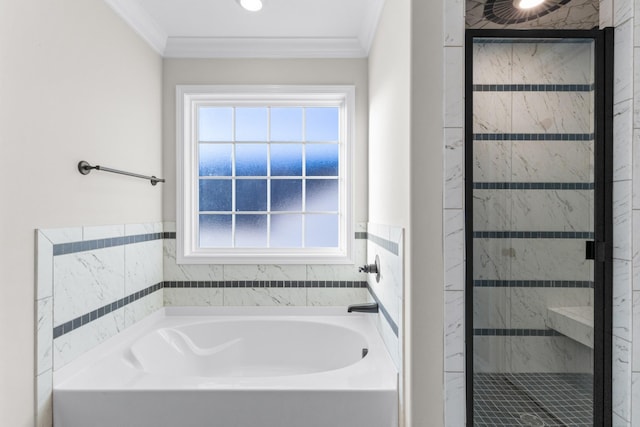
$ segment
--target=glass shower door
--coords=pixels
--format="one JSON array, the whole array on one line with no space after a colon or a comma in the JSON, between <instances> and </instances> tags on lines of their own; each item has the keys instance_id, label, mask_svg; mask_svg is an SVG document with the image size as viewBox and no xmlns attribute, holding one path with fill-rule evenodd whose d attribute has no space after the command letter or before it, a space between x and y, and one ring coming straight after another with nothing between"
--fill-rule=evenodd
<instances>
[{"instance_id":1,"label":"glass shower door","mask_svg":"<svg viewBox=\"0 0 640 427\"><path fill-rule=\"evenodd\" d=\"M541 426L594 425L594 314L598 305L594 262L596 221L596 68L596 43L593 37L487 37L477 30L468 39L472 64L467 93L472 114L467 119L468 174L472 177L467 185L467 206L472 214L467 223L472 262L468 266L468 290L472 295L468 315L472 310L472 359L467 365L472 371L472 417L474 426L521 425Z\"/></svg>"}]
</instances>

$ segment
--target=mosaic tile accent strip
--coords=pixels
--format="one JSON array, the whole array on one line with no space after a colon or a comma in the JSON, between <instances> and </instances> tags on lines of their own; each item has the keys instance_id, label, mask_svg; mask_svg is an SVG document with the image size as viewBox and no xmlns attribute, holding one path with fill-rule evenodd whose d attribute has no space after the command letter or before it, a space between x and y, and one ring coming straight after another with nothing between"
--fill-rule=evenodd
<instances>
[{"instance_id":1,"label":"mosaic tile accent strip","mask_svg":"<svg viewBox=\"0 0 640 427\"><path fill-rule=\"evenodd\" d=\"M367 281L165 281L154 285L92 311L53 328L53 339L57 338L99 318L111 312L121 308L163 288L367 288Z\"/></svg>"},{"instance_id":2,"label":"mosaic tile accent strip","mask_svg":"<svg viewBox=\"0 0 640 427\"><path fill-rule=\"evenodd\" d=\"M473 335L476 336L539 336L549 337L558 336L564 336L564 335L554 330L548 329L508 329L478 328L474 330Z\"/></svg>"},{"instance_id":3,"label":"mosaic tile accent strip","mask_svg":"<svg viewBox=\"0 0 640 427\"><path fill-rule=\"evenodd\" d=\"M399 255L399 248L397 243L372 234L367 232L367 239L370 240L395 255Z\"/></svg>"},{"instance_id":4,"label":"mosaic tile accent strip","mask_svg":"<svg viewBox=\"0 0 640 427\"><path fill-rule=\"evenodd\" d=\"M513 141L517 140L524 141L593 141L595 136L593 133L478 133L473 135L473 139L479 141L488 141L492 140L505 141Z\"/></svg>"},{"instance_id":5,"label":"mosaic tile accent strip","mask_svg":"<svg viewBox=\"0 0 640 427\"><path fill-rule=\"evenodd\" d=\"M367 281L317 281L312 281L167 281L163 282L163 288L367 288Z\"/></svg>"},{"instance_id":6,"label":"mosaic tile accent strip","mask_svg":"<svg viewBox=\"0 0 640 427\"><path fill-rule=\"evenodd\" d=\"M484 190L594 190L595 184L591 183L549 182L473 182L473 189Z\"/></svg>"},{"instance_id":7,"label":"mosaic tile accent strip","mask_svg":"<svg viewBox=\"0 0 640 427\"><path fill-rule=\"evenodd\" d=\"M355 232L355 239L362 239L366 240L367 238L367 232Z\"/></svg>"},{"instance_id":8,"label":"mosaic tile accent strip","mask_svg":"<svg viewBox=\"0 0 640 427\"><path fill-rule=\"evenodd\" d=\"M378 305L379 310L383 315L387 321L392 330L396 337L398 337L398 327L391 316L374 291L370 286L369 288L369 292Z\"/></svg>"},{"instance_id":9,"label":"mosaic tile accent strip","mask_svg":"<svg viewBox=\"0 0 640 427\"><path fill-rule=\"evenodd\" d=\"M594 281L576 281L554 280L474 280L473 283L474 287L485 287L508 288L587 288L594 289Z\"/></svg>"},{"instance_id":10,"label":"mosaic tile accent strip","mask_svg":"<svg viewBox=\"0 0 640 427\"><path fill-rule=\"evenodd\" d=\"M563 373L551 374L542 373L488 374L477 373L473 377L474 397L474 425L483 427L535 425L555 427L566 426L593 426L592 403L593 377L589 374L567 374Z\"/></svg>"},{"instance_id":11,"label":"mosaic tile accent strip","mask_svg":"<svg viewBox=\"0 0 640 427\"><path fill-rule=\"evenodd\" d=\"M549 231L473 231L473 238L491 238L502 239L504 238L519 239L594 239L594 232L577 232L579 231L571 232Z\"/></svg>"},{"instance_id":12,"label":"mosaic tile accent strip","mask_svg":"<svg viewBox=\"0 0 640 427\"><path fill-rule=\"evenodd\" d=\"M595 83L590 84L473 84L473 90L477 92L557 92L589 92L595 90Z\"/></svg>"},{"instance_id":13,"label":"mosaic tile accent strip","mask_svg":"<svg viewBox=\"0 0 640 427\"><path fill-rule=\"evenodd\" d=\"M175 239L175 233L160 233L153 233L137 235L91 240L66 243L53 245L53 256L69 254L99 249L138 243L169 238L168 235L174 234Z\"/></svg>"},{"instance_id":14,"label":"mosaic tile accent strip","mask_svg":"<svg viewBox=\"0 0 640 427\"><path fill-rule=\"evenodd\" d=\"M163 288L163 283L161 282L111 303L69 321L53 328L53 339L57 338L99 318L111 312L121 308Z\"/></svg>"}]
</instances>

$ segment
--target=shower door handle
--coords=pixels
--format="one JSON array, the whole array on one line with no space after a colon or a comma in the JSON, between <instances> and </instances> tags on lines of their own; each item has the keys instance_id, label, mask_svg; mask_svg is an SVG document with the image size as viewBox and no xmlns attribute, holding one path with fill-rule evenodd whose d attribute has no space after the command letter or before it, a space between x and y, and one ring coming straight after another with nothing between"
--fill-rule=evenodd
<instances>
[{"instance_id":1,"label":"shower door handle","mask_svg":"<svg viewBox=\"0 0 640 427\"><path fill-rule=\"evenodd\" d=\"M605 242L597 241L586 241L585 252L585 259L590 260L594 260L600 262L604 262L606 258L606 246Z\"/></svg>"}]
</instances>

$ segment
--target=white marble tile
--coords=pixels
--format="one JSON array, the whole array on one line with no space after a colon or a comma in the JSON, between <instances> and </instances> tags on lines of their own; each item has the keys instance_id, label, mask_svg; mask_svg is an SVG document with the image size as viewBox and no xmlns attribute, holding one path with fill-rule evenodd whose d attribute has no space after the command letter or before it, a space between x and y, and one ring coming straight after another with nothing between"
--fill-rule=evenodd
<instances>
[{"instance_id":1,"label":"white marble tile","mask_svg":"<svg viewBox=\"0 0 640 427\"><path fill-rule=\"evenodd\" d=\"M473 239L473 269L474 279L493 280L507 280L511 278L511 264L510 259L515 255L511 243L508 239L479 239Z\"/></svg>"},{"instance_id":2,"label":"white marble tile","mask_svg":"<svg viewBox=\"0 0 640 427\"><path fill-rule=\"evenodd\" d=\"M593 102L591 94L587 92L513 92L512 97L512 133L593 133Z\"/></svg>"},{"instance_id":3,"label":"white marble tile","mask_svg":"<svg viewBox=\"0 0 640 427\"><path fill-rule=\"evenodd\" d=\"M401 342L398 337L395 335L388 322L381 312L375 318L376 327L395 366L398 372L402 372L402 353ZM399 329L399 334L402 332Z\"/></svg>"},{"instance_id":4,"label":"white marble tile","mask_svg":"<svg viewBox=\"0 0 640 427\"><path fill-rule=\"evenodd\" d=\"M638 424L638 418L636 418L640 416L640 373L634 372L632 375L631 409L631 415L635 418L631 420Z\"/></svg>"},{"instance_id":5,"label":"white marble tile","mask_svg":"<svg viewBox=\"0 0 640 427\"><path fill-rule=\"evenodd\" d=\"M630 100L633 96L633 20L628 20L615 28L614 33L614 92L613 96L614 105L623 101ZM614 4L618 3L621 0L616 0Z\"/></svg>"},{"instance_id":6,"label":"white marble tile","mask_svg":"<svg viewBox=\"0 0 640 427\"><path fill-rule=\"evenodd\" d=\"M54 340L54 372L74 360L79 356L120 332L125 328L124 310L119 309L79 328L59 337Z\"/></svg>"},{"instance_id":7,"label":"white marble tile","mask_svg":"<svg viewBox=\"0 0 640 427\"><path fill-rule=\"evenodd\" d=\"M143 242L127 245L125 247L125 295L129 295L136 292L163 281L163 240L153 240L151 241Z\"/></svg>"},{"instance_id":8,"label":"white marble tile","mask_svg":"<svg viewBox=\"0 0 640 427\"><path fill-rule=\"evenodd\" d=\"M513 175L499 181L532 182L593 182L594 171L593 152L593 141L512 141L511 150L503 155L508 156L503 162L507 164L511 159L510 170L504 164L496 165L504 170L509 170ZM496 161L489 160L490 163L484 163L489 168L495 165ZM499 173L504 174L504 172L489 171L489 173Z\"/></svg>"},{"instance_id":9,"label":"white marble tile","mask_svg":"<svg viewBox=\"0 0 640 427\"><path fill-rule=\"evenodd\" d=\"M576 239L511 239L511 247L502 253L511 258L511 280L592 280L593 270L593 261L584 259L584 240Z\"/></svg>"},{"instance_id":10,"label":"white marble tile","mask_svg":"<svg viewBox=\"0 0 640 427\"><path fill-rule=\"evenodd\" d=\"M631 340L632 316L632 298L633 300L631 277L631 262L623 260L613 259L613 309L612 334L626 340Z\"/></svg>"},{"instance_id":11,"label":"white marble tile","mask_svg":"<svg viewBox=\"0 0 640 427\"><path fill-rule=\"evenodd\" d=\"M510 227L497 229L509 229L513 231L592 231L594 205L593 200L593 191L587 190L511 190ZM479 190L474 190L474 196Z\"/></svg>"},{"instance_id":12,"label":"white marble tile","mask_svg":"<svg viewBox=\"0 0 640 427\"><path fill-rule=\"evenodd\" d=\"M511 45L513 49L512 70L512 83L517 84L589 84L594 82L592 61L593 57L591 44L583 43L519 43Z\"/></svg>"},{"instance_id":13,"label":"white marble tile","mask_svg":"<svg viewBox=\"0 0 640 427\"><path fill-rule=\"evenodd\" d=\"M490 43L474 43L473 48L473 84L512 84L512 49L513 45ZM448 71L450 69L444 68Z\"/></svg>"},{"instance_id":14,"label":"white marble tile","mask_svg":"<svg viewBox=\"0 0 640 427\"><path fill-rule=\"evenodd\" d=\"M367 230L368 234L373 235L374 235L383 239L390 240L389 231L390 231L388 226L382 224L372 223L367 223Z\"/></svg>"},{"instance_id":15,"label":"white marble tile","mask_svg":"<svg viewBox=\"0 0 640 427\"><path fill-rule=\"evenodd\" d=\"M613 183L613 256L615 259L632 260L632 181L618 181Z\"/></svg>"},{"instance_id":16,"label":"white marble tile","mask_svg":"<svg viewBox=\"0 0 640 427\"><path fill-rule=\"evenodd\" d=\"M224 290L221 288L164 288L164 306L222 306Z\"/></svg>"},{"instance_id":17,"label":"white marble tile","mask_svg":"<svg viewBox=\"0 0 640 427\"><path fill-rule=\"evenodd\" d=\"M164 232L176 232L176 222L174 221L166 221L162 223L162 227Z\"/></svg>"},{"instance_id":18,"label":"white marble tile","mask_svg":"<svg viewBox=\"0 0 640 427\"><path fill-rule=\"evenodd\" d=\"M444 53L445 69L447 72L444 76L444 92L445 96L444 105L444 127L464 127L464 65L464 48L460 47L444 47Z\"/></svg>"},{"instance_id":19,"label":"white marble tile","mask_svg":"<svg viewBox=\"0 0 640 427\"><path fill-rule=\"evenodd\" d=\"M307 288L307 306L347 306L353 304L365 303L367 301L368 291L366 288Z\"/></svg>"},{"instance_id":20,"label":"white marble tile","mask_svg":"<svg viewBox=\"0 0 640 427\"><path fill-rule=\"evenodd\" d=\"M52 368L52 352L53 340L52 336L53 324L53 296L36 301L37 311L37 322L36 361L36 374L38 375Z\"/></svg>"},{"instance_id":21,"label":"white marble tile","mask_svg":"<svg viewBox=\"0 0 640 427\"><path fill-rule=\"evenodd\" d=\"M53 245L42 232L37 231L36 238L37 251L36 272L36 299L40 299L52 296L53 294Z\"/></svg>"},{"instance_id":22,"label":"white marble tile","mask_svg":"<svg viewBox=\"0 0 640 427\"><path fill-rule=\"evenodd\" d=\"M45 229L41 229L40 232L48 239L54 244L58 244L74 242L82 241L82 228L78 227L71 228L65 228Z\"/></svg>"},{"instance_id":23,"label":"white marble tile","mask_svg":"<svg viewBox=\"0 0 640 427\"><path fill-rule=\"evenodd\" d=\"M548 308L567 307L584 307L589 306L593 291L590 289L576 288L512 288L510 298L511 308L510 328L537 329L547 329L548 325Z\"/></svg>"},{"instance_id":24,"label":"white marble tile","mask_svg":"<svg viewBox=\"0 0 640 427\"><path fill-rule=\"evenodd\" d=\"M125 224L125 236L140 235L154 233L156 232L156 227L155 223L141 223L137 224Z\"/></svg>"},{"instance_id":25,"label":"white marble tile","mask_svg":"<svg viewBox=\"0 0 640 427\"><path fill-rule=\"evenodd\" d=\"M640 372L640 291L634 291L632 297L633 301L632 306L632 336L633 340L632 353L632 370L635 372Z\"/></svg>"},{"instance_id":26,"label":"white marble tile","mask_svg":"<svg viewBox=\"0 0 640 427\"><path fill-rule=\"evenodd\" d=\"M614 105L614 126L613 133L614 137L613 156L613 177L614 181L631 180L633 173L632 169L633 149L633 131L632 100L627 100Z\"/></svg>"},{"instance_id":27,"label":"white marble tile","mask_svg":"<svg viewBox=\"0 0 640 427\"><path fill-rule=\"evenodd\" d=\"M633 14L634 10L633 5L634 0L614 0L614 25L617 27L624 23L628 20L633 18Z\"/></svg>"},{"instance_id":28,"label":"white marble tile","mask_svg":"<svg viewBox=\"0 0 640 427\"><path fill-rule=\"evenodd\" d=\"M37 396L36 407L36 418L35 427L52 427L53 423L52 389L53 373L51 369L37 376L36 379Z\"/></svg>"},{"instance_id":29,"label":"white marble tile","mask_svg":"<svg viewBox=\"0 0 640 427\"><path fill-rule=\"evenodd\" d=\"M632 239L633 251L633 257L631 275L632 273L631 280L633 281L632 286L634 291L640 291L640 211L633 210L633 229L634 231Z\"/></svg>"},{"instance_id":30,"label":"white marble tile","mask_svg":"<svg viewBox=\"0 0 640 427\"><path fill-rule=\"evenodd\" d=\"M640 47L637 46L633 48L633 86L634 90L633 97L633 128L640 128ZM640 31L640 27L637 23L640 19L635 19L637 25L635 33L638 38L638 31Z\"/></svg>"},{"instance_id":31,"label":"white marble tile","mask_svg":"<svg viewBox=\"0 0 640 427\"><path fill-rule=\"evenodd\" d=\"M612 406L613 412L617 414L625 420L630 420L631 392L631 367L630 362L631 352L630 343L624 339L614 336L613 338L612 361Z\"/></svg>"},{"instance_id":32,"label":"white marble tile","mask_svg":"<svg viewBox=\"0 0 640 427\"><path fill-rule=\"evenodd\" d=\"M163 239L163 277L165 281L221 281L224 277L222 265L202 264L176 264L176 243L175 239Z\"/></svg>"},{"instance_id":33,"label":"white marble tile","mask_svg":"<svg viewBox=\"0 0 640 427\"><path fill-rule=\"evenodd\" d=\"M613 6L614 0L600 0L599 5L599 12L600 28L613 27L614 22L613 17L614 17Z\"/></svg>"},{"instance_id":34,"label":"white marble tile","mask_svg":"<svg viewBox=\"0 0 640 427\"><path fill-rule=\"evenodd\" d=\"M633 158L632 163L632 180L635 184L632 190L632 205L633 209L640 209L640 140L640 129L633 129L633 141L632 154ZM640 100L640 93L638 98ZM640 80L639 83L640 86Z\"/></svg>"},{"instance_id":35,"label":"white marble tile","mask_svg":"<svg viewBox=\"0 0 640 427\"><path fill-rule=\"evenodd\" d=\"M473 180L476 182L507 182L511 181L512 173L512 143L509 141L474 141L473 146L473 155L474 159L473 170Z\"/></svg>"},{"instance_id":36,"label":"white marble tile","mask_svg":"<svg viewBox=\"0 0 640 427\"><path fill-rule=\"evenodd\" d=\"M87 226L83 227L83 241L120 237L124 236L125 226L121 224L117 225L95 226Z\"/></svg>"},{"instance_id":37,"label":"white marble tile","mask_svg":"<svg viewBox=\"0 0 640 427\"><path fill-rule=\"evenodd\" d=\"M511 328L511 292L510 288L504 287L475 287L473 294L473 322L474 328Z\"/></svg>"},{"instance_id":38,"label":"white marble tile","mask_svg":"<svg viewBox=\"0 0 640 427\"><path fill-rule=\"evenodd\" d=\"M475 92L473 95L473 133L511 133L513 119L512 114L513 104L512 106L513 92Z\"/></svg>"},{"instance_id":39,"label":"white marble tile","mask_svg":"<svg viewBox=\"0 0 640 427\"><path fill-rule=\"evenodd\" d=\"M445 426L450 427L465 427L465 417L466 411L464 410L465 406L465 374L458 372L453 373L449 372L445 372L445 412L444 416Z\"/></svg>"},{"instance_id":40,"label":"white marble tile","mask_svg":"<svg viewBox=\"0 0 640 427\"><path fill-rule=\"evenodd\" d=\"M298 288L224 288L224 306L306 306L306 300L307 290Z\"/></svg>"},{"instance_id":41,"label":"white marble tile","mask_svg":"<svg viewBox=\"0 0 640 427\"><path fill-rule=\"evenodd\" d=\"M465 8L465 2L462 0L447 0L444 4L444 46L463 46L464 42L465 26L464 18Z\"/></svg>"},{"instance_id":42,"label":"white marble tile","mask_svg":"<svg viewBox=\"0 0 640 427\"><path fill-rule=\"evenodd\" d=\"M305 265L268 265L263 264L259 265L224 265L224 280L305 280L307 276L307 269Z\"/></svg>"},{"instance_id":43,"label":"white marble tile","mask_svg":"<svg viewBox=\"0 0 640 427\"><path fill-rule=\"evenodd\" d=\"M465 298L464 291L445 291L445 323L444 362L444 368L446 372L464 372L465 355L464 351L465 337L464 319L465 307Z\"/></svg>"},{"instance_id":44,"label":"white marble tile","mask_svg":"<svg viewBox=\"0 0 640 427\"><path fill-rule=\"evenodd\" d=\"M312 264L310 265L306 265L306 280L336 280L359 281L366 281L366 274L358 272L359 264L337 265L332 265Z\"/></svg>"},{"instance_id":45,"label":"white marble tile","mask_svg":"<svg viewBox=\"0 0 640 427\"><path fill-rule=\"evenodd\" d=\"M444 167L444 209L462 209L464 205L464 137L462 128L445 128L444 133L445 146L444 159L445 164Z\"/></svg>"},{"instance_id":46,"label":"white marble tile","mask_svg":"<svg viewBox=\"0 0 640 427\"><path fill-rule=\"evenodd\" d=\"M630 422L627 421L614 412L612 415L612 427L629 427L631 426Z\"/></svg>"},{"instance_id":47,"label":"white marble tile","mask_svg":"<svg viewBox=\"0 0 640 427\"><path fill-rule=\"evenodd\" d=\"M378 255L380 262L380 281L377 283L375 275L368 275L367 280L370 286L386 309L393 320L398 323L401 311L402 291L402 265L399 257L380 247L371 241L368 241L368 263L373 263L376 255Z\"/></svg>"},{"instance_id":48,"label":"white marble tile","mask_svg":"<svg viewBox=\"0 0 640 427\"><path fill-rule=\"evenodd\" d=\"M124 297L124 246L119 246L90 251L56 256L54 260L54 326L58 325Z\"/></svg>"},{"instance_id":49,"label":"white marble tile","mask_svg":"<svg viewBox=\"0 0 640 427\"><path fill-rule=\"evenodd\" d=\"M561 336L555 337L533 337L529 336L521 337L508 337L511 347L511 366L512 372L529 373L533 372L550 373L589 373L592 369L592 354L591 349L569 338Z\"/></svg>"},{"instance_id":50,"label":"white marble tile","mask_svg":"<svg viewBox=\"0 0 640 427\"><path fill-rule=\"evenodd\" d=\"M124 315L125 327L129 327L142 320L149 315L160 309L164 306L163 295L164 289L152 293L125 306L124 309Z\"/></svg>"},{"instance_id":51,"label":"white marble tile","mask_svg":"<svg viewBox=\"0 0 640 427\"><path fill-rule=\"evenodd\" d=\"M474 336L474 352L473 356L474 372L481 373L510 372L511 366L511 352L507 337L499 336Z\"/></svg>"},{"instance_id":52,"label":"white marble tile","mask_svg":"<svg viewBox=\"0 0 640 427\"><path fill-rule=\"evenodd\" d=\"M465 266L464 262L465 250L464 217L464 211L461 209L446 209L444 212L444 266L445 272L444 276L445 282L445 290L464 290L465 286Z\"/></svg>"},{"instance_id":53,"label":"white marble tile","mask_svg":"<svg viewBox=\"0 0 640 427\"><path fill-rule=\"evenodd\" d=\"M511 226L511 211L512 203L511 198L512 190L489 190L473 189L473 225L474 231L486 231L509 230Z\"/></svg>"}]
</instances>

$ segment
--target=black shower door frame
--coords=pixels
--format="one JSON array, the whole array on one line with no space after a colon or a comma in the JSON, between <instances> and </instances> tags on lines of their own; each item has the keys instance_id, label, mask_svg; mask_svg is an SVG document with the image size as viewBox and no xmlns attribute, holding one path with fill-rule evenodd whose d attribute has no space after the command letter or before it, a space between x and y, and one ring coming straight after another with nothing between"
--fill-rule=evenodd
<instances>
[{"instance_id":1,"label":"black shower door frame","mask_svg":"<svg viewBox=\"0 0 640 427\"><path fill-rule=\"evenodd\" d=\"M473 426L473 357L474 353L473 336L473 171L473 38L593 39L595 45L595 93L594 106L595 110L594 195L594 230L595 240L594 287L593 414L594 426L610 427L612 423L612 345L613 225L612 200L613 178L613 75L614 37L613 27L600 30L466 30L465 41L465 249L466 260L465 283L465 323L466 414L467 426Z\"/></svg>"}]
</instances>

